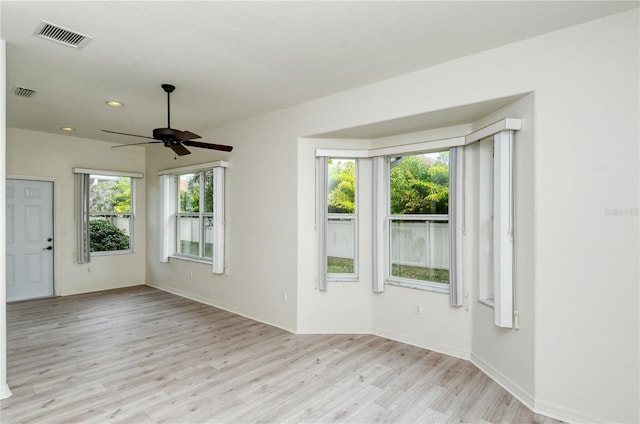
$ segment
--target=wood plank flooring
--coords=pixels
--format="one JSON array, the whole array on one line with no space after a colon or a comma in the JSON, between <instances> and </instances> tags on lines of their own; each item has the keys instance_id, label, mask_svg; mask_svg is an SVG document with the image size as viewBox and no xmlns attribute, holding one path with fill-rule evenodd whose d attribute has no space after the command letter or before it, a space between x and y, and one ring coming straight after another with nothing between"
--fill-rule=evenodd
<instances>
[{"instance_id":1,"label":"wood plank flooring","mask_svg":"<svg viewBox=\"0 0 640 424\"><path fill-rule=\"evenodd\" d=\"M36 300L7 305L8 381L14 396L1 401L0 420L4 423L309 423L531 423L549 424L558 422L533 413L493 382L469 362L371 335L297 335L208 306L148 287L136 287L68 297Z\"/></svg>"}]
</instances>

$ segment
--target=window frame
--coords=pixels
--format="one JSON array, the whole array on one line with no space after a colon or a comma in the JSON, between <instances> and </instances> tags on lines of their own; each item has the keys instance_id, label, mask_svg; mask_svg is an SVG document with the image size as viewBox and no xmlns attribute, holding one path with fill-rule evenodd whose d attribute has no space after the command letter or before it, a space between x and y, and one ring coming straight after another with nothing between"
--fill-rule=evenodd
<instances>
[{"instance_id":1,"label":"window frame","mask_svg":"<svg viewBox=\"0 0 640 424\"><path fill-rule=\"evenodd\" d=\"M392 156L385 157L386 179L385 190L383 196L387 199L386 204L386 228L384 241L386 249L385 261L387 262L385 280L385 284L409 288L448 294L450 292L451 274L450 269L453 262L450 257L449 261L450 265L448 271L450 276L448 283L442 283L434 281L414 279L396 276L392 275L392 257L393 253L392 238L393 221L411 222L414 221L446 221L449 227L447 232L448 237L451 238L450 220L451 208L451 204L456 200L449 197L448 202L448 214L395 214L391 213L391 162ZM400 155L403 157L415 156L423 154L448 152L450 149L434 149L436 150L416 151ZM451 177L452 171L451 166L449 166L449 187L451 184ZM450 255L450 248L448 248L446 253Z\"/></svg>"},{"instance_id":2,"label":"window frame","mask_svg":"<svg viewBox=\"0 0 640 424\"><path fill-rule=\"evenodd\" d=\"M129 239L129 249L106 251L91 251L89 252L91 256L102 256L117 255L130 254L134 253L134 245L135 247L134 235L135 223L133 211L135 202L135 178L128 176L118 176L118 178L129 178L130 184L130 208L129 212L94 212L89 209L89 221L93 217L100 216L129 217L128 233ZM93 173L88 175L90 180L95 177L115 177L111 175Z\"/></svg>"},{"instance_id":3,"label":"window frame","mask_svg":"<svg viewBox=\"0 0 640 424\"><path fill-rule=\"evenodd\" d=\"M198 171L186 172L175 174L175 178L179 181L181 176L188 175L198 175L200 180L198 189L199 193L199 203L198 212L180 212L180 184L176 184L176 200L177 202L175 216L175 240L176 242L174 255L177 257L186 258L207 263L211 263L214 258L205 256L206 250L206 219L211 217L212 223L214 218L214 211L207 212L205 207L206 203L206 174L211 169L203 169ZM182 240L181 235L181 218L198 218L199 239L198 244L198 255L192 255L181 252L181 244ZM211 192L213 197L212 201L215 205L215 193ZM210 177L213 179L213 172Z\"/></svg>"},{"instance_id":4,"label":"window frame","mask_svg":"<svg viewBox=\"0 0 640 424\"><path fill-rule=\"evenodd\" d=\"M355 213L328 213L328 183L328 171L326 180L327 190L327 195L324 207L326 211L326 217L324 230L325 244L328 246L329 221L333 219L346 220L352 222L353 230L352 236L353 238L353 273L332 273L328 272L328 253L326 254L325 263L327 270L325 275L328 282L348 282L359 281L359 263L358 259L359 253L359 245L358 241L359 233L358 208L359 210L358 199L358 177L359 167L357 158L340 158L328 157L327 162L332 159L338 160L353 161L355 168L354 193Z\"/></svg>"},{"instance_id":5,"label":"window frame","mask_svg":"<svg viewBox=\"0 0 640 424\"><path fill-rule=\"evenodd\" d=\"M212 274L225 274L225 257L226 253L225 244L225 170L230 165L226 160L205 163L162 170L158 172L159 180L160 223L159 240L159 262L168 263L171 258L208 264L212 266ZM178 235L178 221L177 217L179 196L178 191L178 176L191 173L205 172L213 169L213 241L212 258L198 258L194 256L177 254ZM200 243L203 249L205 243ZM200 185L202 190L205 185Z\"/></svg>"},{"instance_id":6,"label":"window frame","mask_svg":"<svg viewBox=\"0 0 640 424\"><path fill-rule=\"evenodd\" d=\"M136 218L136 209L135 180L144 178L144 174L135 172L101 170L82 168L73 168L72 172L75 176L75 210L76 232L76 263L81 264L90 263L91 257L130 254L135 253L135 243L134 222ZM93 175L112 177L126 177L131 178L130 211L124 215L130 215L130 231L129 238L130 248L126 250L95 252L90 252L90 241L89 224L91 216L90 205L90 177Z\"/></svg>"}]
</instances>

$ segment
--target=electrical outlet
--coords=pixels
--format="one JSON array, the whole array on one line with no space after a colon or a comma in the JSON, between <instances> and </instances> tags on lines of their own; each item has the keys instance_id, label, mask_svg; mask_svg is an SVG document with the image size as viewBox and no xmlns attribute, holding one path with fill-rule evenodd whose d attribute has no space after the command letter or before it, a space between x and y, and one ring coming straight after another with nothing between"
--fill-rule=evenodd
<instances>
[{"instance_id":1,"label":"electrical outlet","mask_svg":"<svg viewBox=\"0 0 640 424\"><path fill-rule=\"evenodd\" d=\"M420 305L415 305L415 312L417 315L421 315L422 313L422 306Z\"/></svg>"},{"instance_id":2,"label":"electrical outlet","mask_svg":"<svg viewBox=\"0 0 640 424\"><path fill-rule=\"evenodd\" d=\"M191 280L193 279L193 275L192 271L189 271L189 279Z\"/></svg>"},{"instance_id":3,"label":"electrical outlet","mask_svg":"<svg viewBox=\"0 0 640 424\"><path fill-rule=\"evenodd\" d=\"M283 303L287 303L288 299L288 293L285 291L284 291L280 294L282 294L282 301Z\"/></svg>"}]
</instances>

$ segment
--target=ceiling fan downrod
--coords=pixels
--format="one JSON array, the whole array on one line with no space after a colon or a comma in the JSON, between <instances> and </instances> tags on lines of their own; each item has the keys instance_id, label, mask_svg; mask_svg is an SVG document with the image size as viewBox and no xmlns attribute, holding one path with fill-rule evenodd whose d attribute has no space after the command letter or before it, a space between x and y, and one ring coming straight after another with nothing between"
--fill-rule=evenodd
<instances>
[{"instance_id":1,"label":"ceiling fan downrod","mask_svg":"<svg viewBox=\"0 0 640 424\"><path fill-rule=\"evenodd\" d=\"M162 84L162 87L167 94L167 128L171 128L170 123L170 93L171 93L175 90L175 86L174 86L170 84Z\"/></svg>"}]
</instances>

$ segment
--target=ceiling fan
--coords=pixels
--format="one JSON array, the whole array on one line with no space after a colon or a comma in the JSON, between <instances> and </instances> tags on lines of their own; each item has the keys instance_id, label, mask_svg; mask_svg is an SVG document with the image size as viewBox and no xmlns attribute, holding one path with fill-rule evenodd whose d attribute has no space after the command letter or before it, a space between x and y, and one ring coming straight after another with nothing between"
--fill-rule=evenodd
<instances>
[{"instance_id":1,"label":"ceiling fan","mask_svg":"<svg viewBox=\"0 0 640 424\"><path fill-rule=\"evenodd\" d=\"M162 84L162 88L167 94L167 127L153 129L152 137L105 130L100 131L108 133L130 136L150 139L154 141L121 145L112 147L122 147L134 145L146 144L163 143L165 147L169 147L179 156L187 155L191 153L185 146L217 150L228 152L232 151L232 146L199 142L194 140L202 137L189 131L183 131L171 128L170 123L170 94L175 90L175 86L168 84Z\"/></svg>"}]
</instances>

